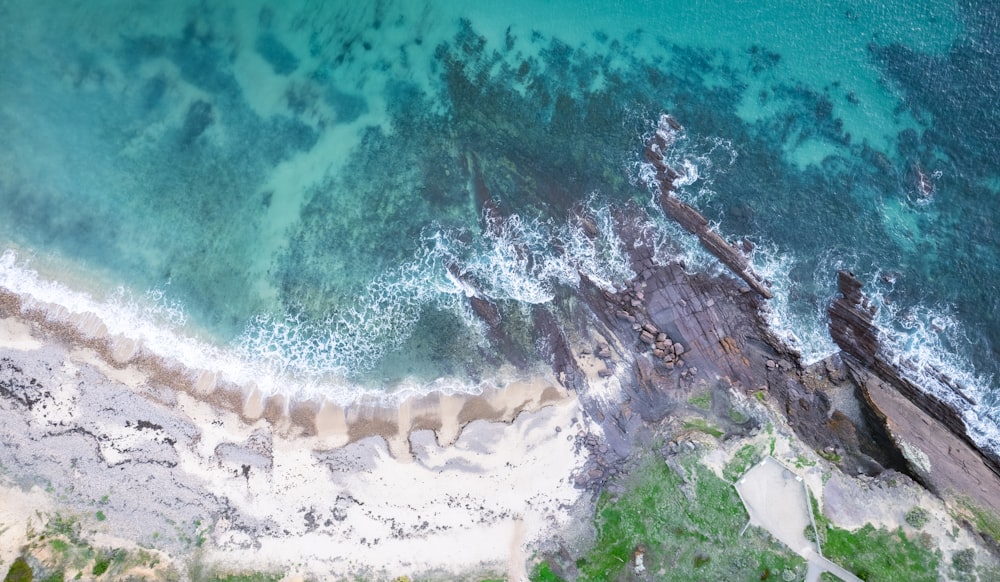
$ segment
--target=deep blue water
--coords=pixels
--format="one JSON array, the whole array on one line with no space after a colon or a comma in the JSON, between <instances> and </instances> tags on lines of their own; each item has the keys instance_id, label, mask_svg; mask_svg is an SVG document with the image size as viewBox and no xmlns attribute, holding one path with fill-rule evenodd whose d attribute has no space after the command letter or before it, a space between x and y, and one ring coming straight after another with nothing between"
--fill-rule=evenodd
<instances>
[{"instance_id":1,"label":"deep blue water","mask_svg":"<svg viewBox=\"0 0 1000 582\"><path fill-rule=\"evenodd\" d=\"M130 294L155 303L188 333L289 374L318 378L334 375L383 388L410 377L424 384L440 377L480 379L490 374L489 338L469 314L463 285L449 274L456 267L502 307L511 329L528 328L531 310L577 282L580 271L609 288L631 277L611 229L595 242L581 235L577 214L608 222L608 209L631 201L647 209L649 227L678 238L655 209L639 176L641 146L660 113L669 112L686 127L673 159L691 172L682 194L731 238L746 237L758 243L755 263L776 285L774 324L794 337L807 360L833 351L825 332L825 308L834 293L836 268L854 269L882 302L882 321L901 355L946 368L962 380L986 413L995 407L1000 328L998 219L1000 104L1000 9L992 2L695 2L514 2L487 8L475 2L302 2L291 3L5 2L0 7L0 231L19 255L100 297L123 284ZM476 188L487 188L503 213L519 217L502 232L483 232ZM673 240L660 256L688 252L694 268L712 268L686 240Z\"/></svg>"}]
</instances>

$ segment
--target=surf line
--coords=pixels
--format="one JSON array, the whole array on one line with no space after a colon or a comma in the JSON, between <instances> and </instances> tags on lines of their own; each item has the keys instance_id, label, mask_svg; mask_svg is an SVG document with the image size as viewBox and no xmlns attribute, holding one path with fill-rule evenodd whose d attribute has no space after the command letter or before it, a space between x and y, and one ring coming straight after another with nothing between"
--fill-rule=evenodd
<instances>
[{"instance_id":1,"label":"surf line","mask_svg":"<svg viewBox=\"0 0 1000 582\"><path fill-rule=\"evenodd\" d=\"M708 251L747 283L747 285L766 299L773 299L773 293L752 269L746 255L716 232L710 229L707 220L696 210L673 195L675 188L674 183L681 175L666 164L664 152L674 143L676 135L684 129L671 115L664 114L659 117L658 128L647 142L644 153L645 159L655 167L656 186L659 191L658 201L665 214L690 233L698 237L700 244Z\"/></svg>"}]
</instances>

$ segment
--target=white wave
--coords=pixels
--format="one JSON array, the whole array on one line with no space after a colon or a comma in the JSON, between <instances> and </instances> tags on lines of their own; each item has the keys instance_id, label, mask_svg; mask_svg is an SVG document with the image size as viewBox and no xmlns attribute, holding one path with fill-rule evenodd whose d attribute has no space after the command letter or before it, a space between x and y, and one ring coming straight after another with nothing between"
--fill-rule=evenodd
<instances>
[{"instance_id":1,"label":"white wave","mask_svg":"<svg viewBox=\"0 0 1000 582\"><path fill-rule=\"evenodd\" d=\"M761 279L770 283L773 298L767 302L763 314L767 323L774 333L788 347L797 352L803 365L811 365L828 357L838 351L828 332L826 309L834 296L824 297L815 301L813 309L805 314L793 304L795 296L799 294L800 282L794 280L791 275L796 264L796 258L790 253L779 251L773 244L758 242L751 254L751 266Z\"/></svg>"},{"instance_id":2,"label":"white wave","mask_svg":"<svg viewBox=\"0 0 1000 582\"><path fill-rule=\"evenodd\" d=\"M879 309L876 318L884 348L883 354L904 376L925 390L942 399L962 414L971 435L977 443L995 451L1000 451L1000 430L998 426L998 403L992 389L993 377L976 372L972 363L962 355L963 349L971 346L964 326L948 304L903 306L885 300L883 293L875 292L872 299Z\"/></svg>"},{"instance_id":3,"label":"white wave","mask_svg":"<svg viewBox=\"0 0 1000 582\"><path fill-rule=\"evenodd\" d=\"M558 286L577 287L582 274L602 288L613 290L635 275L629 267L627 251L616 233L609 208L586 208L598 228L598 235L590 238L578 217L561 224L524 219L515 215L492 224L485 234L469 244L459 231L427 230L412 259L394 270L375 278L349 307L319 321L309 321L295 312L281 316L263 314L254 318L238 341L237 351L245 360L255 361L275 374L312 378L333 375L353 377L372 369L388 353L410 338L425 306L454 312L475 331L481 342L485 340L484 323L472 312L465 298L475 295L494 302L511 302L523 306L551 302Z\"/></svg>"},{"instance_id":4,"label":"white wave","mask_svg":"<svg viewBox=\"0 0 1000 582\"><path fill-rule=\"evenodd\" d=\"M25 260L20 260L13 250L7 249L0 256L0 286L22 297L25 309L37 309L47 313L49 317L68 322L73 315L93 314L100 318L111 337L120 336L135 340L161 357L183 363L190 368L221 371L228 379L253 378L244 373L240 362L222 349L195 338L181 329L186 321L183 309L176 301L169 299L164 289L150 290L140 298L123 288L113 291L107 299L96 299L90 294L73 290L58 282L44 278Z\"/></svg>"},{"instance_id":5,"label":"white wave","mask_svg":"<svg viewBox=\"0 0 1000 582\"><path fill-rule=\"evenodd\" d=\"M148 351L191 368L218 371L226 381L256 386L267 393L281 392L301 397L323 395L347 402L385 387L359 386L351 379L373 368L389 352L397 349L411 336L425 308L450 311L466 322L480 342L485 342L485 325L472 311L467 298L475 294L492 301L528 305L552 301L559 286L576 287L582 274L602 288L613 290L635 275L629 268L628 254L617 234L610 209L597 206L593 196L582 211L597 227L597 236L590 236L577 215L560 224L511 216L471 243L457 231L427 230L411 260L375 278L351 302L325 317L308 319L299 309L280 314L263 313L253 317L232 347L222 347L196 337L190 328L182 305L169 296L169 285L137 294L121 286L102 300L41 277L11 250L0 256L0 285L27 298L30 306L72 314L95 313L105 324L110 336L123 336L137 341ZM414 384L409 389L439 389L441 385L466 386L461 391L479 390L456 379L440 378L430 383Z\"/></svg>"},{"instance_id":6,"label":"white wave","mask_svg":"<svg viewBox=\"0 0 1000 582\"><path fill-rule=\"evenodd\" d=\"M654 133L667 145L663 149L664 163L678 173L673 185L675 189L673 194L688 204L696 205L707 201L714 197L716 193L712 188L716 176L725 172L736 163L739 156L738 152L730 140L716 136L701 138L693 138L683 129L676 129L665 123L659 123L648 132L640 136L641 143L647 143ZM647 162L639 160L626 169L631 182L636 185L643 185L652 192L658 192L655 168Z\"/></svg>"}]
</instances>

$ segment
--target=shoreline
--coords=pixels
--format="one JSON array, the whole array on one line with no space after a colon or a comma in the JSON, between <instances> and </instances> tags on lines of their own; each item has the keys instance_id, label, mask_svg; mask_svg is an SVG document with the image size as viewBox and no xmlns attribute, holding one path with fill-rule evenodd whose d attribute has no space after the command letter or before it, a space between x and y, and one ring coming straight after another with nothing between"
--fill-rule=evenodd
<instances>
[{"instance_id":1,"label":"shoreline","mask_svg":"<svg viewBox=\"0 0 1000 582\"><path fill-rule=\"evenodd\" d=\"M0 289L0 356L5 384L0 401L6 447L0 480L48 500L38 508L79 510L99 504L106 521L91 524L95 532L184 556L195 550L182 540L210 536L212 543L198 550L207 563L264 569L303 565L303 572L349 576L364 571L386 575L478 571L522 577L531 545L569 523L574 507L587 501L570 476L583 465L586 453L567 435L594 431L576 395L565 389L551 373L536 373L475 395L431 394L403 399L397 406L363 399L349 407L318 400L298 401L221 381L211 373L183 368L146 353L127 339L87 336L100 322L93 316L52 318L38 310L22 313L20 298ZM37 488L43 482L61 498L57 503ZM32 451L47 451L54 445L60 449L39 462ZM140 484L152 480L160 490L152 495ZM0 555L1 563L10 563L13 555ZM175 540L160 530L175 529ZM22 475L20 465L34 467ZM54 442L69 437L73 444Z\"/></svg>"},{"instance_id":2,"label":"shoreline","mask_svg":"<svg viewBox=\"0 0 1000 582\"><path fill-rule=\"evenodd\" d=\"M524 373L504 373L500 384L481 386L478 393L439 391L415 393L405 390L384 395L362 394L349 403L318 397L299 398L278 392L268 394L254 384L242 385L224 378L224 372L193 368L150 352L138 340L121 335L109 335L103 321L92 312L76 313L59 306L46 310L33 306L25 309L23 297L0 286L0 346L15 349L34 349L52 343L66 344L75 360L97 367L103 375L135 389L143 383L155 383L240 415L245 423L263 418L290 434L321 437L341 446L367 437L380 436L390 442L411 430L433 430L444 445L456 440L464 425L477 419L510 423L523 411L532 411L567 398L567 392L547 370Z\"/></svg>"},{"instance_id":3,"label":"shoreline","mask_svg":"<svg viewBox=\"0 0 1000 582\"><path fill-rule=\"evenodd\" d=\"M0 287L0 441L0 484L37 500L39 507L85 515L97 508L98 519L83 519L88 534L134 543L170 556L173 566L272 569L295 575L453 578L457 575L527 577L529 562L552 561L571 574L575 566L551 552L593 537L590 522L598 498L619 495L639 455L670 455L734 442L759 442L762 422L746 403L756 398L780 411L798 446L809 448L848 480L900 474L919 483L972 525L981 507L999 513L1000 475L974 463L985 456L927 408L895 390L850 349L808 367L775 334L763 317L765 299L731 276L688 272L681 263L656 264L641 234L624 231L636 277L615 294L584 281L571 300L534 313L534 330L547 340L551 366L474 395L434 393L393 402L361 398L351 406L274 394L149 354L136 341L109 334L95 315L26 308L22 297ZM851 304L865 305L855 288L843 294ZM490 330L502 342L507 331L498 324Z\"/></svg>"}]
</instances>

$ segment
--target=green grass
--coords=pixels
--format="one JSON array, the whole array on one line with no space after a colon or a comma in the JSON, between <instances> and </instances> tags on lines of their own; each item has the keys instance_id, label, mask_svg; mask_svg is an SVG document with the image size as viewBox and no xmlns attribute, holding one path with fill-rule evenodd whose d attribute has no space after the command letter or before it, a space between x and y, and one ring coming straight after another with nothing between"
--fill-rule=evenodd
<instances>
[{"instance_id":1,"label":"green grass","mask_svg":"<svg viewBox=\"0 0 1000 582\"><path fill-rule=\"evenodd\" d=\"M18 557L14 562L4 578L4 582L32 582L33 578L33 572L30 566L24 558L25 557Z\"/></svg>"},{"instance_id":2,"label":"green grass","mask_svg":"<svg viewBox=\"0 0 1000 582\"><path fill-rule=\"evenodd\" d=\"M839 464L843 458L835 452L828 452L821 450L816 452L822 457L828 461L835 464Z\"/></svg>"},{"instance_id":3,"label":"green grass","mask_svg":"<svg viewBox=\"0 0 1000 582\"><path fill-rule=\"evenodd\" d=\"M759 461L761 457L754 445L745 445L736 452L732 460L723 468L723 477L730 482L735 482L748 470Z\"/></svg>"},{"instance_id":4,"label":"green grass","mask_svg":"<svg viewBox=\"0 0 1000 582\"><path fill-rule=\"evenodd\" d=\"M99 521L103 521L107 518L103 511L99 510L95 513L95 518Z\"/></svg>"},{"instance_id":5,"label":"green grass","mask_svg":"<svg viewBox=\"0 0 1000 582\"><path fill-rule=\"evenodd\" d=\"M634 565L633 552L641 546L644 550L644 564L650 579L703 580L778 580L781 572L799 569L804 575L804 562L774 543L753 527L740 536L748 517L734 488L689 456L684 462L686 474L682 476L660 461L649 460L628 478L626 492L616 500L606 495L599 501L595 522L599 534L593 549L576 563L581 581L613 580L624 574L629 576Z\"/></svg>"},{"instance_id":6,"label":"green grass","mask_svg":"<svg viewBox=\"0 0 1000 582\"><path fill-rule=\"evenodd\" d=\"M55 552L59 554L65 554L68 550L70 546L66 541L59 539L50 540L50 545Z\"/></svg>"},{"instance_id":7,"label":"green grass","mask_svg":"<svg viewBox=\"0 0 1000 582\"><path fill-rule=\"evenodd\" d=\"M711 392L706 391L698 394L688 399L688 403L693 406L705 410L710 409L712 404L712 396Z\"/></svg>"},{"instance_id":8,"label":"green grass","mask_svg":"<svg viewBox=\"0 0 1000 582\"><path fill-rule=\"evenodd\" d=\"M929 548L918 540L908 538L901 528L891 531L884 528L876 529L870 524L852 532L832 526L826 516L819 512L818 503L810 491L810 499L824 555L832 561L847 569L866 582L911 582L934 581L938 579L937 570L941 552Z\"/></svg>"},{"instance_id":9,"label":"green grass","mask_svg":"<svg viewBox=\"0 0 1000 582\"><path fill-rule=\"evenodd\" d=\"M928 520L928 515L925 509L918 506L913 506L905 515L905 521L912 527L916 529L922 529Z\"/></svg>"},{"instance_id":10,"label":"green grass","mask_svg":"<svg viewBox=\"0 0 1000 582\"><path fill-rule=\"evenodd\" d=\"M683 429L694 430L705 433L717 438L723 436L724 432L712 425L702 418L693 418L686 420L683 424Z\"/></svg>"},{"instance_id":11,"label":"green grass","mask_svg":"<svg viewBox=\"0 0 1000 582\"><path fill-rule=\"evenodd\" d=\"M565 580L554 573L551 568L548 562L544 562L544 561L535 566L529 578L533 582L565 582Z\"/></svg>"},{"instance_id":12,"label":"green grass","mask_svg":"<svg viewBox=\"0 0 1000 582\"><path fill-rule=\"evenodd\" d=\"M983 508L971 500L963 497L956 500L961 513L955 518L960 521L965 518L980 532L991 537L996 542L1000 542L1000 518L990 511Z\"/></svg>"},{"instance_id":13,"label":"green grass","mask_svg":"<svg viewBox=\"0 0 1000 582\"><path fill-rule=\"evenodd\" d=\"M794 465L797 469L802 469L808 467L815 466L816 462L808 459L802 455L798 455L795 460Z\"/></svg>"},{"instance_id":14,"label":"green grass","mask_svg":"<svg viewBox=\"0 0 1000 582\"><path fill-rule=\"evenodd\" d=\"M71 543L79 543L82 529L79 520L74 517L68 517L57 514L50 518L45 527L44 531L44 535L53 536L63 536L68 539Z\"/></svg>"},{"instance_id":15,"label":"green grass","mask_svg":"<svg viewBox=\"0 0 1000 582\"><path fill-rule=\"evenodd\" d=\"M24 548L25 556L29 556L39 561L39 568L33 579L37 582L62 582L67 579L80 579L119 580L133 566L155 567L159 560L143 550L131 553L123 548L95 547L83 536L80 521L76 516L57 515L49 516L39 534L29 534L28 543Z\"/></svg>"},{"instance_id":16,"label":"green grass","mask_svg":"<svg viewBox=\"0 0 1000 582\"><path fill-rule=\"evenodd\" d=\"M828 558L853 572L861 579L870 582L932 582L938 579L937 570L939 558L936 554L923 548L915 541L909 539L901 529L890 531L884 528L876 529L869 524L854 532L837 528L827 529L823 552Z\"/></svg>"}]
</instances>

